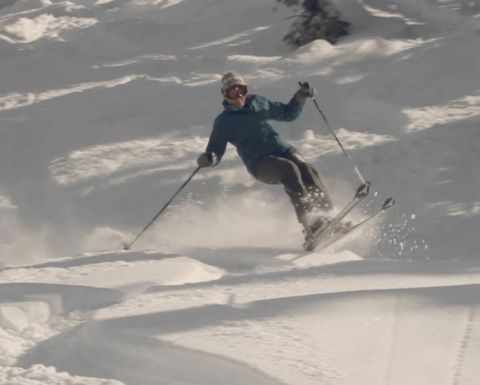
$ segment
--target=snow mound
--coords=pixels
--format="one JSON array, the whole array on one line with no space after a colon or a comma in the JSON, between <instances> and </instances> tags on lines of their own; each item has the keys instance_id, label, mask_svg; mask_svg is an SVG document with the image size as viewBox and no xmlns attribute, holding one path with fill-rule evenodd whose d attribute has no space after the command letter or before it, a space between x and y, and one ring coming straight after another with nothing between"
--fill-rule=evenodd
<instances>
[{"instance_id":1,"label":"snow mound","mask_svg":"<svg viewBox=\"0 0 480 385\"><path fill-rule=\"evenodd\" d=\"M354 261L359 261L364 259L353 252L348 250L334 253L329 253L323 252L307 254L308 255L295 259L292 263L297 267L306 268L316 266L322 266Z\"/></svg>"},{"instance_id":2,"label":"snow mound","mask_svg":"<svg viewBox=\"0 0 480 385\"><path fill-rule=\"evenodd\" d=\"M37 364L27 369L16 367L4 367L0 366L0 383L7 385L43 385L47 384L52 385L120 385L125 384L120 381L96 378L73 376L66 372L58 372L54 367Z\"/></svg>"},{"instance_id":3,"label":"snow mound","mask_svg":"<svg viewBox=\"0 0 480 385\"><path fill-rule=\"evenodd\" d=\"M113 253L93 254L87 257L68 259L32 267L7 270L0 272L0 282L19 282L18 285L25 281L49 284L68 284L63 289L66 295L76 287L71 285L79 285L78 290L84 289L87 294L88 289L85 285L97 288L111 288L142 284L171 285L179 285L191 283L206 282L220 278L225 274L224 270L185 256L174 256L166 254L142 252L119 252ZM106 291L100 295L100 290L96 296L104 295L107 302L112 299L110 291Z\"/></svg>"},{"instance_id":4,"label":"snow mound","mask_svg":"<svg viewBox=\"0 0 480 385\"><path fill-rule=\"evenodd\" d=\"M36 343L52 335L52 332L48 323L51 317L50 307L47 303L39 301L27 301L21 302L0 303L0 365L9 365L15 362L17 357Z\"/></svg>"},{"instance_id":5,"label":"snow mound","mask_svg":"<svg viewBox=\"0 0 480 385\"><path fill-rule=\"evenodd\" d=\"M223 270L198 261L189 257L180 256L157 261L148 261L126 262L122 261L114 263L99 264L79 269L87 272L83 275L80 271L79 279L85 281L85 275L89 275L93 285L97 285L112 286L121 284L124 285L129 285L145 281L167 286L172 285L181 285L190 283L207 282L221 278L224 274ZM75 274L75 267L71 273Z\"/></svg>"},{"instance_id":6,"label":"snow mound","mask_svg":"<svg viewBox=\"0 0 480 385\"><path fill-rule=\"evenodd\" d=\"M68 30L87 28L97 23L97 19L85 18L78 18L65 16L61 17L56 17L50 14L43 14L31 19L29 18L21 18L17 21L4 27L3 30L4 34L0 34L0 40L4 40L12 44L16 43L27 44L44 38L57 39L61 39L61 34Z\"/></svg>"},{"instance_id":7,"label":"snow mound","mask_svg":"<svg viewBox=\"0 0 480 385\"><path fill-rule=\"evenodd\" d=\"M47 323L50 317L50 310L48 304L41 302L24 302L20 303L14 303L0 304L0 327L18 332L22 332L23 331L33 324L42 323Z\"/></svg>"}]
</instances>

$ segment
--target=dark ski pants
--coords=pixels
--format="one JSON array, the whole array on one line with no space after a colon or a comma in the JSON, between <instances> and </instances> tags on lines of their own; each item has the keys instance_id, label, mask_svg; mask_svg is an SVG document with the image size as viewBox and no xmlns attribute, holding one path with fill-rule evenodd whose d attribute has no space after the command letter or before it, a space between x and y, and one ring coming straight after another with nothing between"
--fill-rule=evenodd
<instances>
[{"instance_id":1,"label":"dark ski pants","mask_svg":"<svg viewBox=\"0 0 480 385\"><path fill-rule=\"evenodd\" d=\"M303 159L296 150L290 150L280 156L268 156L260 159L257 166L255 178L258 180L268 184L282 184L294 207L299 222L305 226L307 221L307 214L315 210L328 210L332 208L331 200L323 183L318 173L314 167Z\"/></svg>"}]
</instances>

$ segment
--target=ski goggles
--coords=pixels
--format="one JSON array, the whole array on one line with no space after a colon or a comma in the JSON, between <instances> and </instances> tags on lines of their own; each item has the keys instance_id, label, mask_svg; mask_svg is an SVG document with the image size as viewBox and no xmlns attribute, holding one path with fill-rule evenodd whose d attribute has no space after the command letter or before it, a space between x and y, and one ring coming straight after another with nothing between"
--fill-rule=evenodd
<instances>
[{"instance_id":1,"label":"ski goggles","mask_svg":"<svg viewBox=\"0 0 480 385\"><path fill-rule=\"evenodd\" d=\"M236 85L229 87L225 92L225 94L226 98L231 99L235 99L241 96L245 96L247 94L248 90L246 86L244 85Z\"/></svg>"}]
</instances>

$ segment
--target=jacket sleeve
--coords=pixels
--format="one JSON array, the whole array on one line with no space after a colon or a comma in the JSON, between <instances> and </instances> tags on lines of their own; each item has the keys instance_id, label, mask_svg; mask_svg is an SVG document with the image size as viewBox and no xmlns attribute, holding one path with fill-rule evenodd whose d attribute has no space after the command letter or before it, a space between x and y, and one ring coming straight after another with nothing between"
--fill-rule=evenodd
<instances>
[{"instance_id":1,"label":"jacket sleeve","mask_svg":"<svg viewBox=\"0 0 480 385\"><path fill-rule=\"evenodd\" d=\"M293 121L299 116L303 109L304 103L300 102L294 95L291 100L286 104L284 103L271 101L267 99L268 107L268 118L272 120L283 121Z\"/></svg>"},{"instance_id":2,"label":"jacket sleeve","mask_svg":"<svg viewBox=\"0 0 480 385\"><path fill-rule=\"evenodd\" d=\"M216 160L214 165L218 164L221 160L226 150L227 142L224 132L222 128L221 120L218 117L214 122L213 129L211 134L209 140L206 150L207 153L212 153L216 156Z\"/></svg>"}]
</instances>

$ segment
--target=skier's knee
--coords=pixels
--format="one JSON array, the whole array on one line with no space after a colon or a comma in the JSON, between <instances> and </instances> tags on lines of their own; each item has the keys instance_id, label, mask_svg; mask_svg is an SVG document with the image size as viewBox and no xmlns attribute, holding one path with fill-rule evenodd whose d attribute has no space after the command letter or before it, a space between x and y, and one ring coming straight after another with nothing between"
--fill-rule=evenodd
<instances>
[{"instance_id":1,"label":"skier's knee","mask_svg":"<svg viewBox=\"0 0 480 385\"><path fill-rule=\"evenodd\" d=\"M282 176L281 180L287 189L294 191L298 193L302 193L304 189L301 180L301 175L299 170L297 166L293 162L289 161L285 161L282 168Z\"/></svg>"}]
</instances>

